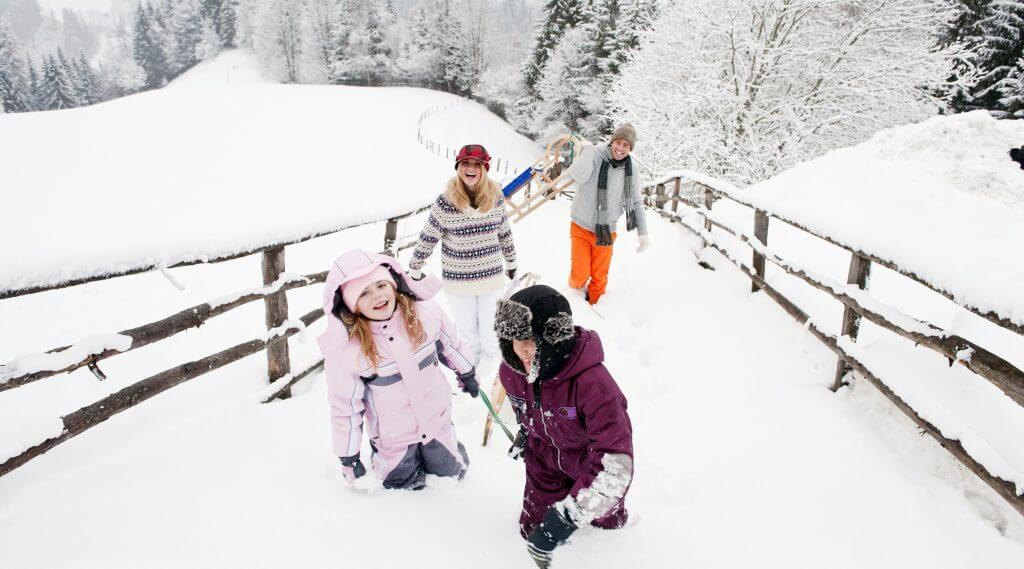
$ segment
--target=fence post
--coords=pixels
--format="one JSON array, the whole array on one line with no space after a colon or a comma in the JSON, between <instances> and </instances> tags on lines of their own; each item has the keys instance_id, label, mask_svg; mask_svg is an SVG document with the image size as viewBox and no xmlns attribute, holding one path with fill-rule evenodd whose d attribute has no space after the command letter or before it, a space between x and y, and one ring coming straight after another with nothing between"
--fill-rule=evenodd
<instances>
[{"instance_id":1,"label":"fence post","mask_svg":"<svg viewBox=\"0 0 1024 569\"><path fill-rule=\"evenodd\" d=\"M395 244L397 240L398 224L398 218L390 218L386 225L384 241L384 251L391 256L395 256L395 252L393 250Z\"/></svg>"},{"instance_id":2,"label":"fence post","mask_svg":"<svg viewBox=\"0 0 1024 569\"><path fill-rule=\"evenodd\" d=\"M659 209L663 209L665 204L667 200L666 192L664 184L658 184L655 189L655 207Z\"/></svg>"},{"instance_id":3,"label":"fence post","mask_svg":"<svg viewBox=\"0 0 1024 569\"><path fill-rule=\"evenodd\" d=\"M851 256L847 284L854 284L863 291L867 286L871 270L871 261L855 252ZM848 336L851 341L856 341L859 331L861 316L848 306L844 306L844 311L840 336ZM841 357L837 363L834 381L831 391L836 392L843 384L843 377L852 370Z\"/></svg>"},{"instance_id":4,"label":"fence post","mask_svg":"<svg viewBox=\"0 0 1024 569\"><path fill-rule=\"evenodd\" d=\"M766 246L768 233L769 219L766 213L761 210L755 210L754 227L754 236L761 244ZM765 264L766 260L763 254L754 251L753 256L753 267L755 272L761 279L765 279ZM761 289L753 282L751 292L756 292Z\"/></svg>"},{"instance_id":5,"label":"fence post","mask_svg":"<svg viewBox=\"0 0 1024 569\"><path fill-rule=\"evenodd\" d=\"M289 348L287 339L269 342L266 349L268 366L268 378L272 383L290 372ZM288 305L286 291L281 291L265 298L265 321L268 330L282 326L288 318ZM269 285L278 280L285 269L285 250L283 246L265 251L262 255L262 273L264 285ZM290 395L290 390L280 396L287 399Z\"/></svg>"},{"instance_id":6,"label":"fence post","mask_svg":"<svg viewBox=\"0 0 1024 569\"><path fill-rule=\"evenodd\" d=\"M672 205L672 212L677 213L679 202L681 198L680 194L681 190L681 177L676 177L674 185L674 198Z\"/></svg>"},{"instance_id":7,"label":"fence post","mask_svg":"<svg viewBox=\"0 0 1024 569\"><path fill-rule=\"evenodd\" d=\"M705 187L705 207L709 215L711 211L716 197L714 195L710 188ZM710 217L705 218L705 230L710 233L712 228Z\"/></svg>"}]
</instances>

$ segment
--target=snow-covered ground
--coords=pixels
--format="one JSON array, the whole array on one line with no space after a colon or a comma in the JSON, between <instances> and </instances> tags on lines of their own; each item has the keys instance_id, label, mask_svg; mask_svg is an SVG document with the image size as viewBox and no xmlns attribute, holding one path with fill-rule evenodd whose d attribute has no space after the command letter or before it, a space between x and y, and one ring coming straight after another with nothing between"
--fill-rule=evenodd
<instances>
[{"instance_id":1,"label":"snow-covered ground","mask_svg":"<svg viewBox=\"0 0 1024 569\"><path fill-rule=\"evenodd\" d=\"M693 262L694 237L651 216L652 248L638 256L633 234L624 234L616 250L609 291L595 314L576 293L568 292L578 321L603 335L609 366L629 399L636 444L636 479L628 499L633 521L621 531L584 530L556 554L556 567L845 568L1017 568L1024 557L1024 520L864 383L830 394L835 358L763 294L749 294L749 281L716 254L704 255L718 270L707 272ZM345 486L330 448L325 386L319 374L301 382L293 399L261 406L266 366L262 353L162 394L0 478L0 567L462 567L531 568L517 529L523 466L506 458L500 431L487 448L479 443L485 413L480 401L457 396L454 420L473 461L468 477L458 484L436 479L424 493L354 492ZM312 126L292 135L283 133L293 113L325 123L339 106L363 122L355 137L394 139L394 152L344 153L332 159L333 170L348 173L349 183L314 167L294 171L296 191L276 211L239 212L209 184L203 193L184 187L167 206L184 213L197 204L229 214L214 228L179 227L162 217L143 220L175 256L182 238L203 231L195 247L228 248L362 215L369 219L401 201L426 203L450 173L451 161L432 156L416 144L416 118L427 108L451 104L426 91L229 84L201 95L196 84L151 94L154 107L172 109L190 97L193 105L227 103L252 115L231 128L270 131L259 137L229 134L234 165L259 170L233 172L256 195L269 195L290 172L273 173L260 148L287 138L292 158L320 152ZM118 331L259 283L259 259L243 259L222 264L170 270L184 291L154 272L0 302L0 362L96 334ZM263 306L254 304L169 340L103 362L110 379L100 384L85 369L0 394L0 453L40 439L49 421L150 374L263 334ZM48 205L67 195L39 183L33 209L22 209L17 223L53 232L54 250L40 244L23 272L7 258L1 264L6 284L67 273L52 251L79 250L85 271L116 252L118 228L71 234L50 217ZM514 227L521 267L564 291L568 270L568 203L556 200ZM473 104L461 104L427 118L422 130L432 139L449 146L479 140L526 166L535 148ZM943 392L969 380L908 348L885 353L888 341L865 330L861 343L891 376L930 380ZM374 224L288 248L288 270L299 274L324 270L334 255L351 246L380 249L384 226ZM121 164L74 211L86 219L112 207L124 217L139 210L122 201L137 184L137 167ZM773 247L814 255L816 270L846 273L843 256L772 228ZM227 175L211 160L197 173L183 166L148 175L164 186ZM780 283L823 323L836 322L841 310L793 284ZM290 342L294 370L315 361L320 323ZM139 119L132 98L96 107L112 130ZM78 110L36 115L38 132L85 128ZM933 300L876 272L871 291L915 300L931 311ZM984 408L1006 432L991 438L997 446L1023 430L1019 416ZM288 293L293 316L318 305L319 286ZM10 131L0 118L0 147L11 147ZM402 223L400 234L415 233L423 216ZM1020 461L1020 441L998 453ZM215 66L225 59L196 70L218 78L226 75ZM721 212L747 224L741 210ZM57 219L75 219L57 203ZM138 223L111 214L110 223ZM279 105L253 112L269 100Z\"/></svg>"}]
</instances>

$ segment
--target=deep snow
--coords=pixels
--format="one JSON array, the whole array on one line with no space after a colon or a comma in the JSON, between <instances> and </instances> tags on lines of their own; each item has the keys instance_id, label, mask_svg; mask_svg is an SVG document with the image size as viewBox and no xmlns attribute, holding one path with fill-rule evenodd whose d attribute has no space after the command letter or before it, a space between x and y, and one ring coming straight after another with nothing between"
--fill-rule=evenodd
<instances>
[{"instance_id":1,"label":"deep snow","mask_svg":"<svg viewBox=\"0 0 1024 569\"><path fill-rule=\"evenodd\" d=\"M636 443L636 479L628 499L633 521L621 531L584 530L556 554L556 567L845 568L1017 568L1024 557L1024 521L862 381L832 395L833 356L763 294L749 294L749 281L714 252L701 254L718 269L705 272L694 263L695 242L685 229L651 218L652 249L638 256L635 234L623 234L617 244L609 289L596 314L568 290L577 321L603 335L609 367L629 399ZM355 492L345 486L331 451L324 380L319 373L300 383L292 400L260 405L266 387L265 359L259 354L158 396L0 478L0 565L14 567L465 567L524 568L532 566L516 528L523 477L521 464L505 458L503 435L496 429L491 446L479 446L484 406L460 394L453 419L473 461L468 477L460 484L436 479L424 493ZM184 291L156 272L0 302L0 361L150 321L197 303L230 296L259 284L259 259L243 259L222 264L169 270ZM150 374L265 333L262 305L253 304L177 337L104 362L109 380L99 383L84 369L0 394L5 440L46 433L54 418ZM547 283L564 291L568 268L568 203L556 200L514 227L521 269L540 273ZM969 390L962 371L868 329L859 343L874 364L894 367L881 375L917 384L929 401L935 389L955 396ZM372 118L409 90L367 90L263 85L258 92L229 86L207 94L211 101L235 99L237 108L249 108L248 98L277 99L314 116L318 105L365 105L352 114ZM288 248L288 272L302 274L324 270L336 254L351 246L380 249L384 225L375 224ZM333 199L362 207L370 201L361 193L394 173L393 162L376 154L357 166L339 161L339 168L356 176L354 185L313 184ZM845 275L845 257L773 226L772 246L784 254L811 255L816 272ZM975 416L955 411L955 421L990 420L980 434L1002 445L1006 433L1024 432L1010 408L974 396ZM922 311L975 325L880 271L870 289L884 301L917 299ZM423 129L448 146L463 142L452 135L480 117L478 106L467 103L432 116ZM429 201L451 171L450 160L426 155L408 199ZM822 322L836 327L841 310L771 271L768 275ZM220 226L224 247L237 247L245 233L269 239L277 230L256 224L266 218L230 214ZM82 207L97 209L128 192L136 180L119 167ZM296 372L315 360L321 321L289 342ZM489 120L487 136L508 141L506 155L524 154L527 165L535 148ZM319 305L319 286L289 292L292 316ZM283 216L323 211L324 198L310 189ZM415 141L415 111L391 136ZM62 113L38 115L40 132L63 123ZM747 212L715 205L741 227L749 227ZM311 152L320 139L295 136L296 154ZM252 123L281 125L283 119L271 112L250 117ZM134 121L128 107L108 112L110 122ZM79 238L54 225L55 239L67 246ZM403 223L399 234L415 233L424 216ZM256 192L269 192L273 181L253 178ZM1018 441L999 456L1024 457ZM237 138L258 156L261 140ZM65 274L59 263L30 274ZM201 201L206 207L225 203L212 194ZM216 178L216 164L204 172Z\"/></svg>"}]
</instances>

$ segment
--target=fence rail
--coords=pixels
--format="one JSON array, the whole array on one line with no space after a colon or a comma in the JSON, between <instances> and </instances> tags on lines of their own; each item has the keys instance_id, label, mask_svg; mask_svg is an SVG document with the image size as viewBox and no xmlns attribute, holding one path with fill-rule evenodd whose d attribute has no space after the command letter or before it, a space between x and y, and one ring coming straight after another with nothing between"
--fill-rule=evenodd
<instances>
[{"instance_id":1,"label":"fence rail","mask_svg":"<svg viewBox=\"0 0 1024 569\"><path fill-rule=\"evenodd\" d=\"M289 318L287 291L325 282L327 271L305 275L291 275L285 272L285 251L288 246L383 220L375 220L346 226L252 249L244 252L207 259L182 262L166 268L215 263L261 254L263 286L253 290L243 291L234 296L193 306L159 320L120 332L132 341L125 349L74 350L79 356L69 363L63 362L52 369L20 369L11 365L0 365L0 391L18 388L55 375L68 373L88 366L99 380L106 377L97 365L101 361L164 340L191 328L199 327L211 319L258 300L264 300L267 331L264 337L252 339L203 358L176 366L134 383L102 399L62 417L63 429L59 435L47 439L0 464L0 477L23 464L115 415L175 386L259 352L266 350L270 391L264 402L288 398L292 385L323 367L323 360L292 376L287 339L323 317L322 309L317 307L295 320ZM5 291L0 300L145 272L160 267L148 267L60 282L45 286ZM427 205L386 220L383 251L393 254L414 244L409 243L396 248L397 222L427 210ZM57 356L76 347L72 345L51 350L45 354Z\"/></svg>"},{"instance_id":2,"label":"fence rail","mask_svg":"<svg viewBox=\"0 0 1024 569\"><path fill-rule=\"evenodd\" d=\"M1024 373L1010 362L979 345L932 324L914 318L876 301L865 291L872 264L877 263L919 283L949 299L959 306L997 325L1022 335L1024 328L993 313L984 312L954 299L953 295L934 286L918 275L901 269L893 262L864 252L814 231L791 219L765 212L742 198L700 182L676 177L645 188L645 201L665 218L680 224L739 268L752 281L752 291L762 290L837 355L837 365L833 391L840 387L849 371L855 371L871 383L898 408L1020 513L1024 516L1024 495L1017 494L1015 484L993 474L967 452L959 441L947 438L900 397L854 353L861 320L865 319L918 345L929 349L946 358L950 365L959 364L988 381L1019 405L1024 407ZM769 225L773 218L849 252L851 257L846 283L833 282L782 258L768 247ZM843 306L842 326L839 335L829 334L816 325L805 312L766 281L766 262L770 262L788 274L829 295ZM751 209L754 213L753 236L738 230L716 218L712 210L718 199L727 199ZM714 228L720 229L751 248L752 261L748 264L738 259L718 243L712 232ZM701 215L703 223L694 224L677 214L680 203ZM681 194L684 183L692 188L688 193L703 197L702 201ZM670 182L673 189L671 195L665 188Z\"/></svg>"}]
</instances>

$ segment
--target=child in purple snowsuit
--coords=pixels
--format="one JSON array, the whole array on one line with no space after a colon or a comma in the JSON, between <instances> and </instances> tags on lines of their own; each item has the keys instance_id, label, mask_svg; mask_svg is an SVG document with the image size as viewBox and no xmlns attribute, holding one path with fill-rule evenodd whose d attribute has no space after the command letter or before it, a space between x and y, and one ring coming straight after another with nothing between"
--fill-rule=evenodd
<instances>
[{"instance_id":1,"label":"child in purple snowsuit","mask_svg":"<svg viewBox=\"0 0 1024 569\"><path fill-rule=\"evenodd\" d=\"M503 359L499 374L521 428L511 453L522 456L526 466L526 482L520 522L521 534L528 540L528 550L540 568L550 567L552 551L582 525L588 524L607 529L622 528L628 517L623 500L632 480L633 466L632 431L625 398L603 362L603 348L596 332L573 325L569 302L553 288L539 284L522 290L500 303L495 324Z\"/></svg>"},{"instance_id":2,"label":"child in purple snowsuit","mask_svg":"<svg viewBox=\"0 0 1024 569\"><path fill-rule=\"evenodd\" d=\"M327 275L323 300L329 327L318 340L325 362L334 451L341 461L343 475L350 484L367 472L360 459L363 428L367 429L372 451L372 466L386 488L419 490L424 486L426 474L462 477L469 462L464 446L458 441L451 417L451 389L438 364L442 364L456 372L461 389L476 398L479 391L472 361L466 352L451 320L431 298L440 289L440 281L431 275L416 282L407 278L395 258L354 249L337 258Z\"/></svg>"}]
</instances>

